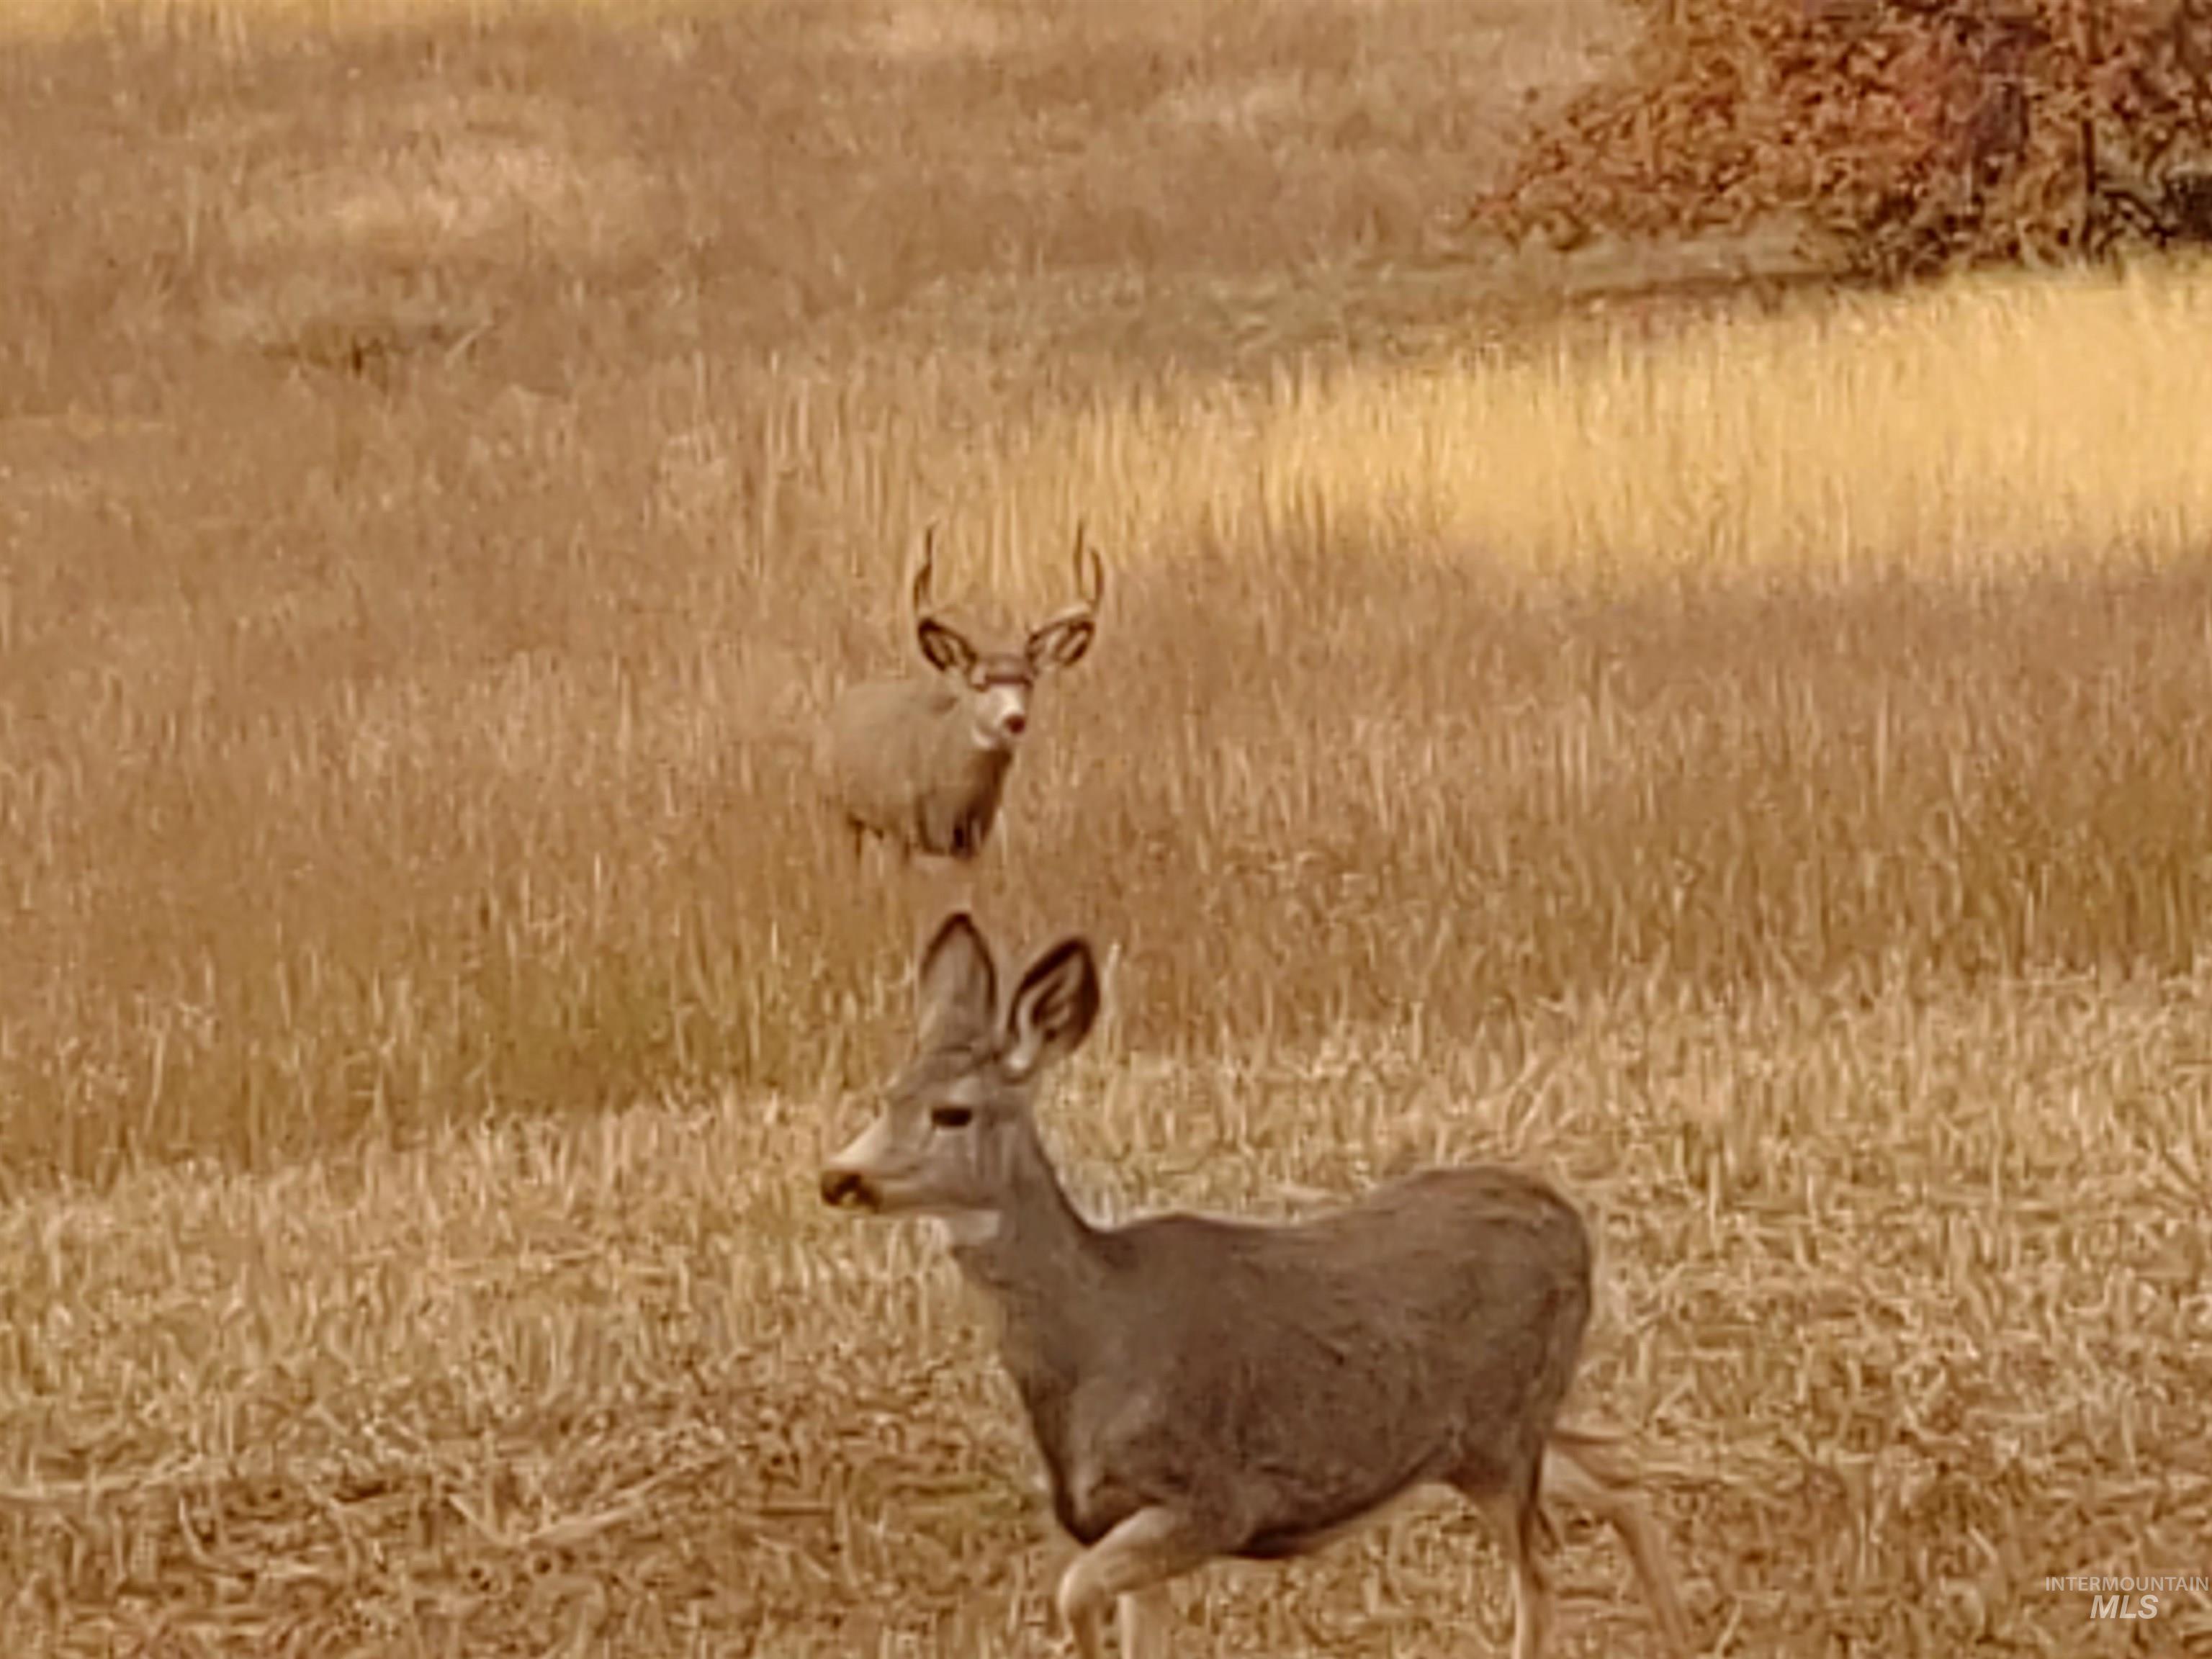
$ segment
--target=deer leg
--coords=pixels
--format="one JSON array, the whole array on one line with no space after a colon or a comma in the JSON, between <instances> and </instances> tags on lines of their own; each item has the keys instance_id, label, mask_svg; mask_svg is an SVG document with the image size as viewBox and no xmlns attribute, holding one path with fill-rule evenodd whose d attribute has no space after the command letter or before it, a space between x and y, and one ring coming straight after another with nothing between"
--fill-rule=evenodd
<instances>
[{"instance_id":1,"label":"deer leg","mask_svg":"<svg viewBox=\"0 0 2212 1659\"><path fill-rule=\"evenodd\" d=\"M1152 1506L1128 1516L1076 1559L1061 1577L1056 1595L1058 1609L1073 1638L1080 1659L1103 1659L1103 1627L1106 1609L1119 1597L1135 1598L1211 1560L1219 1552L1203 1540L1185 1515L1162 1506ZM1138 1614L1138 1625L1146 1624L1146 1613ZM1127 1659L1140 1659L1132 1651Z\"/></svg>"},{"instance_id":2,"label":"deer leg","mask_svg":"<svg viewBox=\"0 0 2212 1659\"><path fill-rule=\"evenodd\" d=\"M1691 1650L1690 1637L1662 1534L1640 1500L1632 1474L1603 1457L1604 1441L1561 1426L1556 1428L1544 1456L1543 1481L1545 1492L1594 1514L1614 1530L1629 1554L1643 1592L1672 1652L1683 1655Z\"/></svg>"},{"instance_id":3,"label":"deer leg","mask_svg":"<svg viewBox=\"0 0 2212 1659\"><path fill-rule=\"evenodd\" d=\"M1172 1608L1164 1584L1154 1584L1142 1590L1122 1595L1118 1600L1121 1659L1168 1659Z\"/></svg>"},{"instance_id":4,"label":"deer leg","mask_svg":"<svg viewBox=\"0 0 2212 1659\"><path fill-rule=\"evenodd\" d=\"M1548 1570L1541 1553L1545 1543L1541 1492L1544 1463L1540 1457L1507 1489L1459 1484L1461 1492L1484 1510L1508 1557L1514 1573L1514 1632L1511 1659L1540 1659L1552 1625L1553 1595Z\"/></svg>"},{"instance_id":5,"label":"deer leg","mask_svg":"<svg viewBox=\"0 0 2212 1659\"><path fill-rule=\"evenodd\" d=\"M1535 1540L1532 1537L1524 1539L1516 1566L1516 1592L1513 1659L1540 1659L1552 1625L1553 1598L1548 1570L1540 1557Z\"/></svg>"},{"instance_id":6,"label":"deer leg","mask_svg":"<svg viewBox=\"0 0 2212 1659\"><path fill-rule=\"evenodd\" d=\"M1540 1472L1533 1473L1524 1492L1517 1498L1510 1522L1509 1534L1515 1571L1515 1623L1512 1659L1540 1659L1550 1631L1553 1600L1548 1569L1542 1557L1544 1544L1540 1485Z\"/></svg>"}]
</instances>

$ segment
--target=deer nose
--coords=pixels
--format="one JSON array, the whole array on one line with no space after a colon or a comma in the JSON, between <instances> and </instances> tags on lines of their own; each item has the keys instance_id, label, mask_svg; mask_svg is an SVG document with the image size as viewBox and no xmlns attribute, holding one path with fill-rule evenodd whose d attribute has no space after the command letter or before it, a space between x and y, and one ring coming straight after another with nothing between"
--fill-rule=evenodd
<instances>
[{"instance_id":1,"label":"deer nose","mask_svg":"<svg viewBox=\"0 0 2212 1659\"><path fill-rule=\"evenodd\" d=\"M849 1203L864 1203L868 1196L866 1178L857 1172L832 1167L823 1171L819 1182L820 1194L824 1204L842 1208Z\"/></svg>"},{"instance_id":2,"label":"deer nose","mask_svg":"<svg viewBox=\"0 0 2212 1659\"><path fill-rule=\"evenodd\" d=\"M1017 738L1022 735L1027 726L1027 718L1024 713L1018 710L1010 712L1005 716L1003 723L1006 731L1009 736Z\"/></svg>"}]
</instances>

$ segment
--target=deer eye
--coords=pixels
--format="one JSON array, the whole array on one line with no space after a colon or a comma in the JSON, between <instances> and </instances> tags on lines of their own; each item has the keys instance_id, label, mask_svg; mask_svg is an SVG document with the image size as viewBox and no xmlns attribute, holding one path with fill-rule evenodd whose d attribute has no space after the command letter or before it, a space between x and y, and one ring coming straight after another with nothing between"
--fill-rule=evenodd
<instances>
[{"instance_id":1,"label":"deer eye","mask_svg":"<svg viewBox=\"0 0 2212 1659\"><path fill-rule=\"evenodd\" d=\"M972 1121L974 1114L970 1107L955 1105L940 1105L932 1109L931 1120L933 1127L942 1129L957 1129L967 1127Z\"/></svg>"}]
</instances>

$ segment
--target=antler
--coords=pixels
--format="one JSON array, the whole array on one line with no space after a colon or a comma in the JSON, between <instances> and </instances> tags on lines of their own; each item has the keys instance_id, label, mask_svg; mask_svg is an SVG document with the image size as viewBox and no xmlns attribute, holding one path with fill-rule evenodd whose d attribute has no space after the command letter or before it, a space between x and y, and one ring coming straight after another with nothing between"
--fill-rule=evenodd
<instances>
[{"instance_id":1,"label":"antler","mask_svg":"<svg viewBox=\"0 0 2212 1659\"><path fill-rule=\"evenodd\" d=\"M1086 544L1085 520L1079 516L1076 530L1073 558L1076 586L1081 599L1081 610L1094 612L1102 600L1104 581L1103 560L1097 549ZM1087 580L1085 556L1088 553Z\"/></svg>"},{"instance_id":2,"label":"antler","mask_svg":"<svg viewBox=\"0 0 2212 1659\"><path fill-rule=\"evenodd\" d=\"M923 558L914 579L911 592L914 609L917 618L930 615L930 589L937 526L933 520L926 527Z\"/></svg>"},{"instance_id":3,"label":"antler","mask_svg":"<svg viewBox=\"0 0 2212 1659\"><path fill-rule=\"evenodd\" d=\"M967 672L979 658L976 649L965 635L938 617L931 608L930 582L933 564L936 526L933 522L926 529L923 560L915 576L911 592L915 614L916 637L924 658L934 667L944 672Z\"/></svg>"},{"instance_id":4,"label":"antler","mask_svg":"<svg viewBox=\"0 0 2212 1659\"><path fill-rule=\"evenodd\" d=\"M1103 598L1104 578L1103 558L1096 548L1089 545L1085 537L1085 521L1079 517L1076 533L1074 556L1078 587L1087 608L1096 611ZM1085 580L1085 556L1088 553L1089 580Z\"/></svg>"},{"instance_id":5,"label":"antler","mask_svg":"<svg viewBox=\"0 0 2212 1659\"><path fill-rule=\"evenodd\" d=\"M1097 606L1103 597L1104 580L1103 558L1088 544L1084 520L1079 517L1073 556L1079 601L1058 611L1030 632L1025 652L1034 670L1069 668L1088 651L1096 631Z\"/></svg>"}]
</instances>

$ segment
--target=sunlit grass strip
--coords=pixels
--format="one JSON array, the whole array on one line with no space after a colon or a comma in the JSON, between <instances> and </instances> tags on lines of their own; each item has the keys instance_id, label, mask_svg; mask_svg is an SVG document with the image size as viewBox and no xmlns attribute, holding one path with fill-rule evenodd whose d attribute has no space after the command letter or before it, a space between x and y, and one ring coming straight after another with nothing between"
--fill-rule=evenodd
<instances>
[{"instance_id":1,"label":"sunlit grass strip","mask_svg":"<svg viewBox=\"0 0 2212 1659\"><path fill-rule=\"evenodd\" d=\"M2212 544L2212 355L2182 348L2212 324L2212 278L2202 266L2124 276L1981 279L1901 297L1832 297L1771 317L1702 320L1668 337L1561 346L1528 358L1481 358L1419 369L1344 368L1290 375L1255 392L1195 391L1105 402L1020 445L988 483L1003 520L1048 523L1078 497L1120 501L1139 519L1131 539L1182 543L1200 522L1261 554L1287 530L1351 524L1577 588L1670 580L1687 572L1836 574L1884 569L1984 578L2039 568L2098 568L2114 560L2164 562Z\"/></svg>"}]
</instances>

